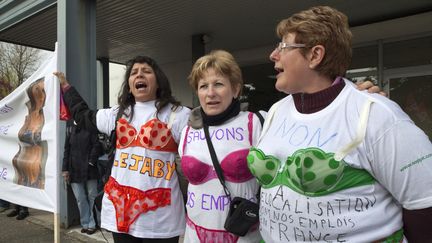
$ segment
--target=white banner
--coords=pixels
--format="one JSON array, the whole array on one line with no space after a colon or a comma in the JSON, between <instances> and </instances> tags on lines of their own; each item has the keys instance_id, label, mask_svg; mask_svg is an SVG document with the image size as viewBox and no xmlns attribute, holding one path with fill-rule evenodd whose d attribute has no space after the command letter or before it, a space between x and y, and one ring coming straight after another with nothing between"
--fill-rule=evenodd
<instances>
[{"instance_id":1,"label":"white banner","mask_svg":"<svg viewBox=\"0 0 432 243\"><path fill-rule=\"evenodd\" d=\"M6 97L0 101L0 198L20 205L52 212L57 212L57 191L58 141L59 104L58 106L59 85L57 79L52 73L57 70L56 51L33 75Z\"/></svg>"}]
</instances>

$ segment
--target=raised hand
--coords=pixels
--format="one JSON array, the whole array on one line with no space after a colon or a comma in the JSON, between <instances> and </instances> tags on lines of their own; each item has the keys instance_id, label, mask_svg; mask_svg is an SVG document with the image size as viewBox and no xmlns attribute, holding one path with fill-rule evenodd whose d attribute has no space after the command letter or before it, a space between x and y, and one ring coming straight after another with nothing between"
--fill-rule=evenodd
<instances>
[{"instance_id":1,"label":"raised hand","mask_svg":"<svg viewBox=\"0 0 432 243\"><path fill-rule=\"evenodd\" d=\"M68 86L69 86L69 84L64 74L65 73L59 72L54 72L53 74L59 79L61 88L63 89Z\"/></svg>"}]
</instances>

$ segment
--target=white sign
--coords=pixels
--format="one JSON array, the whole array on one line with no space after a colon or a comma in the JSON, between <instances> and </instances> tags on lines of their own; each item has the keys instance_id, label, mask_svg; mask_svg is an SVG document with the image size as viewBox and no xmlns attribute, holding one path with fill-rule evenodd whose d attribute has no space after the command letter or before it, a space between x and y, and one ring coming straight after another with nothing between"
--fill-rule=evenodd
<instances>
[{"instance_id":1,"label":"white sign","mask_svg":"<svg viewBox=\"0 0 432 243\"><path fill-rule=\"evenodd\" d=\"M58 103L59 87L57 79L52 73L57 70L57 53L55 52L33 75L9 95L0 101L0 198L20 205L52 212L57 212L57 188L58 140L59 107Z\"/></svg>"}]
</instances>

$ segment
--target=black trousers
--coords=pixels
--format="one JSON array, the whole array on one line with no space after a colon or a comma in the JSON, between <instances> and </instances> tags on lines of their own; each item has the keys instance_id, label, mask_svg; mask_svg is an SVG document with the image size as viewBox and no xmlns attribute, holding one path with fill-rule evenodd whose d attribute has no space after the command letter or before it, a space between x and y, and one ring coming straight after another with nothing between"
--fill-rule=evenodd
<instances>
[{"instance_id":1,"label":"black trousers","mask_svg":"<svg viewBox=\"0 0 432 243\"><path fill-rule=\"evenodd\" d=\"M115 243L178 243L179 241L179 236L171 238L154 239L144 238L138 238L131 235L122 233L118 233L112 232L113 238Z\"/></svg>"}]
</instances>

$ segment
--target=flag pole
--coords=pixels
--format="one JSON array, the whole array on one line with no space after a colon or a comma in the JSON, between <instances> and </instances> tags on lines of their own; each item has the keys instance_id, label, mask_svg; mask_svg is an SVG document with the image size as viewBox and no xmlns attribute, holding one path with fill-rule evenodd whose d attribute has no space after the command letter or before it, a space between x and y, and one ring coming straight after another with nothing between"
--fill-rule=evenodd
<instances>
[{"instance_id":1,"label":"flag pole","mask_svg":"<svg viewBox=\"0 0 432 243\"><path fill-rule=\"evenodd\" d=\"M54 242L56 243L60 243L60 216L58 212L57 212L55 213L54 214Z\"/></svg>"},{"instance_id":2,"label":"flag pole","mask_svg":"<svg viewBox=\"0 0 432 243\"><path fill-rule=\"evenodd\" d=\"M54 243L60 243L60 193L61 183L62 181L58 178L61 178L61 171L59 163L60 163L60 142L59 144L60 138L60 131L59 133L60 127L59 111L60 97L60 89L59 82L56 77L52 73L54 83L53 86L55 90L56 94L55 108L56 126L57 145L56 152L56 157L57 159L55 164L56 166L56 179L55 177L56 185L56 198L54 214ZM59 60L58 56L59 51L58 46L58 42L56 42L55 47L55 54L57 62L55 71L59 71Z\"/></svg>"}]
</instances>

